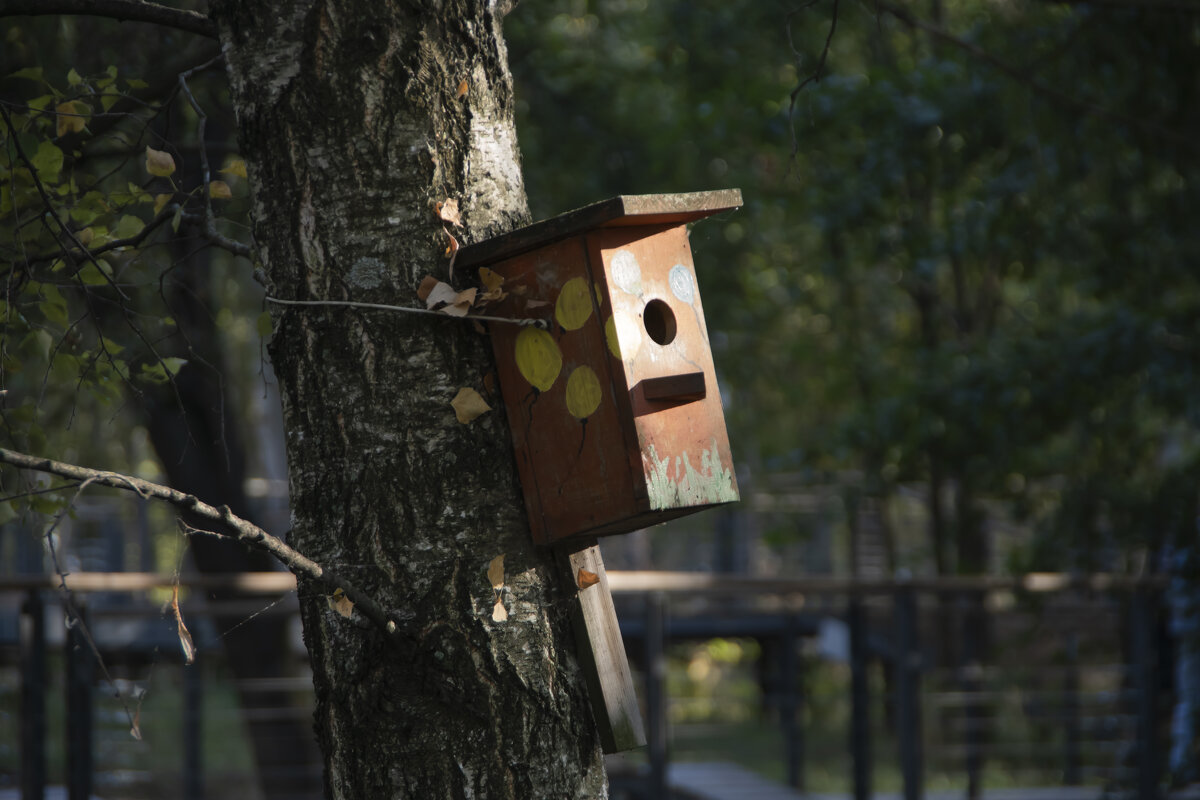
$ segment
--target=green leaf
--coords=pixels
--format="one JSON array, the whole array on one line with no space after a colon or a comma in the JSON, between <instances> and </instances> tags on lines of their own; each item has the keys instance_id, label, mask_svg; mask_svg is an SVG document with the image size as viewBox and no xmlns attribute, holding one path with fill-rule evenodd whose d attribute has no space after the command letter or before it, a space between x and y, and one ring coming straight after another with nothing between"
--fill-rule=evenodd
<instances>
[{"instance_id":1,"label":"green leaf","mask_svg":"<svg viewBox=\"0 0 1200 800\"><path fill-rule=\"evenodd\" d=\"M173 376L178 373L181 368L187 363L187 359L174 357L162 358L161 362L169 374Z\"/></svg>"},{"instance_id":2,"label":"green leaf","mask_svg":"<svg viewBox=\"0 0 1200 800\"><path fill-rule=\"evenodd\" d=\"M118 93L106 93L99 96L103 111L108 112L122 96Z\"/></svg>"},{"instance_id":3,"label":"green leaf","mask_svg":"<svg viewBox=\"0 0 1200 800\"><path fill-rule=\"evenodd\" d=\"M64 158L62 151L48 140L43 140L39 145L36 154L30 159L42 181L47 183L56 182L61 174Z\"/></svg>"},{"instance_id":4,"label":"green leaf","mask_svg":"<svg viewBox=\"0 0 1200 800\"><path fill-rule=\"evenodd\" d=\"M127 239L135 236L142 231L145 226L144 221L133 215L125 215L119 221L113 230L114 237L118 239Z\"/></svg>"},{"instance_id":5,"label":"green leaf","mask_svg":"<svg viewBox=\"0 0 1200 800\"><path fill-rule=\"evenodd\" d=\"M67 301L53 284L42 284L41 293L44 299L39 304L39 309L48 322L65 328L69 321Z\"/></svg>"},{"instance_id":6,"label":"green leaf","mask_svg":"<svg viewBox=\"0 0 1200 800\"><path fill-rule=\"evenodd\" d=\"M87 286L94 286L105 285L109 283L109 279L105 275L110 275L111 269L105 260L99 259L94 263L89 263L79 270L77 276L82 283Z\"/></svg>"},{"instance_id":7,"label":"green leaf","mask_svg":"<svg viewBox=\"0 0 1200 800\"><path fill-rule=\"evenodd\" d=\"M11 521L17 517L17 513L13 507L13 503L11 502L6 502L0 503L0 527Z\"/></svg>"},{"instance_id":8,"label":"green leaf","mask_svg":"<svg viewBox=\"0 0 1200 800\"><path fill-rule=\"evenodd\" d=\"M43 73L44 74L43 68L39 67L28 67L9 74L7 77L12 78L23 78L31 80L44 81Z\"/></svg>"},{"instance_id":9,"label":"green leaf","mask_svg":"<svg viewBox=\"0 0 1200 800\"><path fill-rule=\"evenodd\" d=\"M67 78L68 84L72 86L77 86L82 82L82 78L76 70L73 68L68 71Z\"/></svg>"},{"instance_id":10,"label":"green leaf","mask_svg":"<svg viewBox=\"0 0 1200 800\"><path fill-rule=\"evenodd\" d=\"M149 84L145 80L134 78L126 79L127 86L131 89L144 89L149 87Z\"/></svg>"},{"instance_id":11,"label":"green leaf","mask_svg":"<svg viewBox=\"0 0 1200 800\"><path fill-rule=\"evenodd\" d=\"M258 317L256 323L256 328L260 337L267 338L273 333L273 325L270 313L269 311L263 311Z\"/></svg>"}]
</instances>

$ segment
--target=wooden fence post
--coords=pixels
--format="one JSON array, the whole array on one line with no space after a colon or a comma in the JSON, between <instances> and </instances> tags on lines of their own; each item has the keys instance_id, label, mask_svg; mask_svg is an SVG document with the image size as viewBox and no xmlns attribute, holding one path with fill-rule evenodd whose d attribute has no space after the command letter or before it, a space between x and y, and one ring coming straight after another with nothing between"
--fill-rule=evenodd
<instances>
[{"instance_id":1,"label":"wooden fence post","mask_svg":"<svg viewBox=\"0 0 1200 800\"><path fill-rule=\"evenodd\" d=\"M665 649L665 596L660 592L651 592L646 595L645 602L646 700L647 705L648 753L650 764L650 777L649 798L667 798L668 737L667 724L667 702L666 689L667 667Z\"/></svg>"},{"instance_id":2,"label":"wooden fence post","mask_svg":"<svg viewBox=\"0 0 1200 800\"><path fill-rule=\"evenodd\" d=\"M183 702L182 727L183 753L183 800L202 800L204 794L202 746L203 736L203 674L199 660L182 666Z\"/></svg>"},{"instance_id":3,"label":"wooden fence post","mask_svg":"<svg viewBox=\"0 0 1200 800\"><path fill-rule=\"evenodd\" d=\"M918 641L916 596L912 587L902 586L896 590L894 601L894 625L896 640L896 728L905 800L919 800L923 797L922 726L920 703L920 674L922 659Z\"/></svg>"},{"instance_id":4,"label":"wooden fence post","mask_svg":"<svg viewBox=\"0 0 1200 800\"><path fill-rule=\"evenodd\" d=\"M1160 757L1156 733L1157 721L1157 688L1158 682L1156 644L1157 633L1155 599L1152 595L1153 589L1140 586L1133 590L1131 601L1131 627L1137 727L1136 770L1137 800L1158 800L1159 765Z\"/></svg>"},{"instance_id":5,"label":"wooden fence post","mask_svg":"<svg viewBox=\"0 0 1200 800\"><path fill-rule=\"evenodd\" d=\"M780 710L785 750L785 766L788 785L804 792L804 737L802 721L803 697L802 670L796 653L798 622L795 614L788 614L785 619L780 662Z\"/></svg>"},{"instance_id":6,"label":"wooden fence post","mask_svg":"<svg viewBox=\"0 0 1200 800\"><path fill-rule=\"evenodd\" d=\"M867 675L865 611L861 599L856 596L850 598L847 616L851 672L851 723L850 748L852 753L854 794L855 800L868 800L872 797L870 707L869 689Z\"/></svg>"},{"instance_id":7,"label":"wooden fence post","mask_svg":"<svg viewBox=\"0 0 1200 800\"><path fill-rule=\"evenodd\" d=\"M74 600L74 612L68 610L68 626L65 639L64 656L66 671L67 792L69 800L90 800L92 789L93 755L93 686L95 674L95 659L85 631L87 617L85 608L80 601Z\"/></svg>"},{"instance_id":8,"label":"wooden fence post","mask_svg":"<svg viewBox=\"0 0 1200 800\"><path fill-rule=\"evenodd\" d=\"M1074 631L1067 633L1066 646L1066 670L1063 687L1064 698L1063 711L1065 722L1064 753L1064 784L1071 786L1081 785L1081 744L1082 734L1080 714L1080 686L1078 644L1078 634Z\"/></svg>"},{"instance_id":9,"label":"wooden fence post","mask_svg":"<svg viewBox=\"0 0 1200 800\"><path fill-rule=\"evenodd\" d=\"M44 800L46 779L46 734L47 730L46 709L46 640L44 606L40 590L31 588L22 607L20 623L21 694L20 717L20 768L21 797L25 800Z\"/></svg>"}]
</instances>

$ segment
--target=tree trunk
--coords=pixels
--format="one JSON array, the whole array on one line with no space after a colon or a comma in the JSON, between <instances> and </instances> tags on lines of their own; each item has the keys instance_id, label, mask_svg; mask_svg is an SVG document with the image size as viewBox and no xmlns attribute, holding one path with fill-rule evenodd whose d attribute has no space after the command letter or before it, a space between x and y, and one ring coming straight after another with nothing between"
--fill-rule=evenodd
<instances>
[{"instance_id":1,"label":"tree trunk","mask_svg":"<svg viewBox=\"0 0 1200 800\"><path fill-rule=\"evenodd\" d=\"M573 652L566 595L558 590L553 554L531 546L503 414L496 410L468 425L458 424L449 403L460 386L481 389L492 362L488 339L464 321L348 308L275 307L271 354L283 397L293 521L292 544L355 580L392 611L411 647L394 647L360 618L344 618L311 586L300 585L302 617L314 672L317 734L324 754L326 793L333 798L603 797L607 790L598 738ZM416 286L427 272L446 278L446 238L432 205L442 198L458 199L465 218L459 241L477 241L527 221L513 121L511 86L496 4L463 0L239 2L213 2L254 194L254 237L271 295L287 299L353 300L417 307ZM487 577L489 561L504 554L506 622L493 619L496 594Z\"/></svg>"}]
</instances>

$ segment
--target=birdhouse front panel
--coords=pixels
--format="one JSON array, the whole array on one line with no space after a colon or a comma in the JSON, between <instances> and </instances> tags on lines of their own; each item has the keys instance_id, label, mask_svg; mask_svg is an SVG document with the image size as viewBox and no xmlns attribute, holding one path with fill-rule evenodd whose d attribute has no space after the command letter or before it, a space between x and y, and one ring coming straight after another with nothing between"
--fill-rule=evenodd
<instances>
[{"instance_id":1,"label":"birdhouse front panel","mask_svg":"<svg viewBox=\"0 0 1200 800\"><path fill-rule=\"evenodd\" d=\"M488 268L501 278L504 297L492 307L496 316L542 321L545 327L492 324L490 330L531 528L536 542L547 544L572 535L594 536L625 532L739 498L685 222L740 205L740 192L729 192L616 198L461 250L458 262Z\"/></svg>"},{"instance_id":2,"label":"birdhouse front panel","mask_svg":"<svg viewBox=\"0 0 1200 800\"><path fill-rule=\"evenodd\" d=\"M638 442L640 476L651 510L694 509L739 499L719 391L686 228L683 224L641 228L615 228L598 230L588 237L591 263L603 266L612 310L605 324L611 333L610 354L619 361Z\"/></svg>"}]
</instances>

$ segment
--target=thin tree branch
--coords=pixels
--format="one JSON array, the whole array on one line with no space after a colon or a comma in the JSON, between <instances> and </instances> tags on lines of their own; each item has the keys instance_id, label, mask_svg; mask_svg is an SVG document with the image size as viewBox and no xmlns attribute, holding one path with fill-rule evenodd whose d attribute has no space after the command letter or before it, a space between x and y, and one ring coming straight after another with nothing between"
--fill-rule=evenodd
<instances>
[{"instance_id":1,"label":"thin tree branch","mask_svg":"<svg viewBox=\"0 0 1200 800\"><path fill-rule=\"evenodd\" d=\"M224 237L218 232L212 207L211 186L211 172L205 142L205 133L207 117L203 109L192 93L186 81L194 74L204 70L223 59L223 54L219 54L209 61L182 73L178 76L179 87L198 118L198 129L197 138L202 170L202 190L204 209L203 228L205 236L209 241L235 254L248 258L252 257L251 246Z\"/></svg>"},{"instance_id":2,"label":"thin tree branch","mask_svg":"<svg viewBox=\"0 0 1200 800\"><path fill-rule=\"evenodd\" d=\"M205 36L214 39L218 38L216 24L206 16L197 12L174 8L143 0L0 0L0 16L30 15L28 16L69 14L104 17L122 21L147 22Z\"/></svg>"},{"instance_id":3,"label":"thin tree branch","mask_svg":"<svg viewBox=\"0 0 1200 800\"><path fill-rule=\"evenodd\" d=\"M876 5L878 11L889 14L908 27L923 31L938 40L953 45L1011 78L1027 86L1035 92L1064 107L1086 115L1093 115L1142 130L1178 146L1193 149L1198 145L1195 139L1163 127L1109 108L1103 107L1061 91L1038 80L1024 71L996 57L974 44L956 36L941 28L918 18L902 8L877 0Z\"/></svg>"},{"instance_id":4,"label":"thin tree branch","mask_svg":"<svg viewBox=\"0 0 1200 800\"><path fill-rule=\"evenodd\" d=\"M837 25L839 4L838 0L834 0L830 24L824 45L815 69L791 91L788 111L789 129L791 134L793 159L799 154L799 144L795 129L794 114L798 96L809 83L819 83L824 74L828 56ZM820 0L812 0L788 14L786 21L786 32L790 47L799 64L801 54L795 44L792 33L792 18L816 4Z\"/></svg>"},{"instance_id":5,"label":"thin tree branch","mask_svg":"<svg viewBox=\"0 0 1200 800\"><path fill-rule=\"evenodd\" d=\"M333 593L340 588L364 616L390 637L398 637L399 627L378 602L350 582L305 556L271 534L232 513L228 506L215 507L190 494L124 474L87 468L0 448L0 462L73 480L135 492L142 497L162 500L204 519L224 524L232 533L226 536L272 555L298 576L312 579Z\"/></svg>"}]
</instances>

